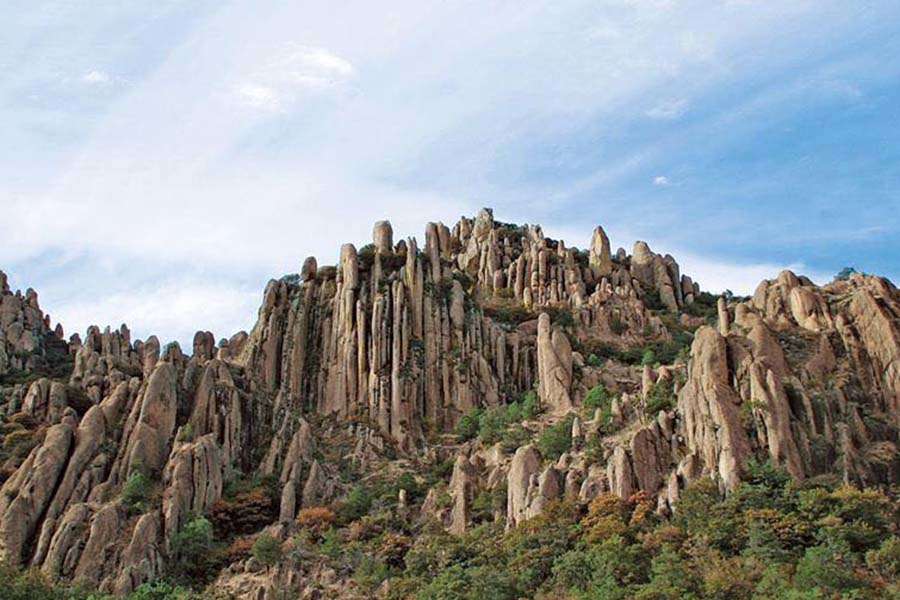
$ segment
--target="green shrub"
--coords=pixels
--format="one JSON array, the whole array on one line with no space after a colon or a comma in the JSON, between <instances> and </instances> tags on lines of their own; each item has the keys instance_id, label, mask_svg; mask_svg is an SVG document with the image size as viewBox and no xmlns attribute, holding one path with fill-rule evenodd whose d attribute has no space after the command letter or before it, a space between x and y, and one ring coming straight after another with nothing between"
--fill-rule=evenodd
<instances>
[{"instance_id":1,"label":"green shrub","mask_svg":"<svg viewBox=\"0 0 900 600\"><path fill-rule=\"evenodd\" d=\"M151 479L140 470L136 470L129 476L124 485L122 491L122 500L130 514L140 514L147 511L149 507L149 502L153 489L153 483Z\"/></svg>"},{"instance_id":2,"label":"green shrub","mask_svg":"<svg viewBox=\"0 0 900 600\"><path fill-rule=\"evenodd\" d=\"M859 272L853 267L844 267L835 275L834 280L837 281L844 281L849 280L851 276Z\"/></svg>"},{"instance_id":3,"label":"green shrub","mask_svg":"<svg viewBox=\"0 0 900 600\"><path fill-rule=\"evenodd\" d=\"M522 418L525 420L531 420L535 418L540 414L541 410L539 399L535 390L530 390L525 393L522 399Z\"/></svg>"},{"instance_id":4,"label":"green shrub","mask_svg":"<svg viewBox=\"0 0 900 600\"><path fill-rule=\"evenodd\" d=\"M375 591L381 583L390 576L391 572L389 567L379 558L364 554L355 570L353 578L359 586L365 590Z\"/></svg>"},{"instance_id":5,"label":"green shrub","mask_svg":"<svg viewBox=\"0 0 900 600\"><path fill-rule=\"evenodd\" d=\"M191 559L207 552L212 548L214 538L212 525L210 521L203 517L197 517L188 521L175 535L172 540L172 549L175 554L179 556Z\"/></svg>"},{"instance_id":6,"label":"green shrub","mask_svg":"<svg viewBox=\"0 0 900 600\"><path fill-rule=\"evenodd\" d=\"M621 335L626 332L628 328L626 323L623 321L619 315L614 315L610 321L610 328L611 332L615 335Z\"/></svg>"},{"instance_id":7,"label":"green shrub","mask_svg":"<svg viewBox=\"0 0 900 600\"><path fill-rule=\"evenodd\" d=\"M847 555L833 548L823 545L808 549L798 563L794 581L795 587L802 590L807 589L818 589L828 594L837 594L860 587L860 582L854 574L853 565L847 563Z\"/></svg>"},{"instance_id":8,"label":"green shrub","mask_svg":"<svg viewBox=\"0 0 900 600\"><path fill-rule=\"evenodd\" d=\"M61 587L54 587L42 572L34 569L22 572L0 562L0 597L4 600L106 600L106 596L94 595L78 590Z\"/></svg>"},{"instance_id":9,"label":"green shrub","mask_svg":"<svg viewBox=\"0 0 900 600\"><path fill-rule=\"evenodd\" d=\"M501 440L502 435L508 424L507 410L506 407L500 406L490 408L483 413L480 419L478 437L485 445L492 445Z\"/></svg>"},{"instance_id":10,"label":"green shrub","mask_svg":"<svg viewBox=\"0 0 900 600\"><path fill-rule=\"evenodd\" d=\"M603 365L603 359L595 354L591 352L588 356L585 362L589 366L598 368Z\"/></svg>"},{"instance_id":11,"label":"green shrub","mask_svg":"<svg viewBox=\"0 0 900 600\"><path fill-rule=\"evenodd\" d=\"M372 506L374 499L372 493L367 488L362 485L356 485L350 492L344 500L339 509L338 514L342 521L347 522L352 522L362 517L368 513Z\"/></svg>"},{"instance_id":12,"label":"green shrub","mask_svg":"<svg viewBox=\"0 0 900 600\"><path fill-rule=\"evenodd\" d=\"M480 408L475 408L470 412L463 415L457 423L454 429L454 433L462 443L475 438L478 434L482 412Z\"/></svg>"},{"instance_id":13,"label":"green shrub","mask_svg":"<svg viewBox=\"0 0 900 600\"><path fill-rule=\"evenodd\" d=\"M612 399L609 394L604 385L601 383L591 389L586 396L583 404L585 408L589 409L592 411L598 408L604 409L610 407Z\"/></svg>"},{"instance_id":14,"label":"green shrub","mask_svg":"<svg viewBox=\"0 0 900 600\"><path fill-rule=\"evenodd\" d=\"M281 560L282 554L281 542L273 536L264 532L257 538L252 547L251 553L256 560L261 564L267 566L273 566Z\"/></svg>"},{"instance_id":15,"label":"green shrub","mask_svg":"<svg viewBox=\"0 0 900 600\"><path fill-rule=\"evenodd\" d=\"M674 408L677 400L674 391L674 382L670 379L658 381L652 386L646 398L645 413L647 416L654 417L661 411L667 411Z\"/></svg>"},{"instance_id":16,"label":"green shrub","mask_svg":"<svg viewBox=\"0 0 900 600\"><path fill-rule=\"evenodd\" d=\"M504 431L501 440L501 445L505 451L510 452L527 443L531 437L531 433L527 430L519 423L515 423Z\"/></svg>"},{"instance_id":17,"label":"green shrub","mask_svg":"<svg viewBox=\"0 0 900 600\"><path fill-rule=\"evenodd\" d=\"M564 453L570 450L572 443L571 432L574 416L570 414L560 421L544 430L539 437L537 443L538 448L544 458L550 460L556 460Z\"/></svg>"},{"instance_id":18,"label":"green shrub","mask_svg":"<svg viewBox=\"0 0 900 600\"><path fill-rule=\"evenodd\" d=\"M655 352L652 348L648 348L644 350L641 359L641 366L652 366L657 364L657 360Z\"/></svg>"},{"instance_id":19,"label":"green shrub","mask_svg":"<svg viewBox=\"0 0 900 600\"><path fill-rule=\"evenodd\" d=\"M199 597L187 589L163 580L157 580L157 581L145 583L140 586L128 596L128 600L199 600Z\"/></svg>"},{"instance_id":20,"label":"green shrub","mask_svg":"<svg viewBox=\"0 0 900 600\"><path fill-rule=\"evenodd\" d=\"M866 554L866 562L869 568L875 572L886 581L900 581L900 537L893 537L887 538L879 549L871 550Z\"/></svg>"}]
</instances>

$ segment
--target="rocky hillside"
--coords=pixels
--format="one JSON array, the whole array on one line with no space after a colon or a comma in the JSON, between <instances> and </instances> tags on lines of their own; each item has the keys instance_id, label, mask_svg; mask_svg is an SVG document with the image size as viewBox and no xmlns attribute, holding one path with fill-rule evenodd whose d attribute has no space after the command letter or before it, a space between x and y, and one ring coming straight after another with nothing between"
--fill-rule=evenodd
<instances>
[{"instance_id":1,"label":"rocky hillside","mask_svg":"<svg viewBox=\"0 0 900 600\"><path fill-rule=\"evenodd\" d=\"M76 585L117 596L163 589L170 581L210 594L247 598L414 597L564 597L547 567L544 578L501 593L432 595L412 576L417 540L473 539L488 530L505 539L525 535L539 523L551 532L566 509L578 525L612 507L663 524L690 513L678 507L704 486L720 503L743 497L748 487L785 473L779 493L805 486L835 494L854 487L879 489L885 521L873 544L897 539L897 503L890 490L900 482L900 291L885 279L857 274L822 287L788 271L760 284L752 298L713 298L681 271L674 257L657 255L643 241L614 253L600 226L586 251L546 238L539 227L499 223L488 209L451 227L428 223L421 250L415 238L395 242L389 222L375 224L372 244L342 246L340 265L323 267L308 257L298 272L268 283L254 330L217 341L210 332L198 332L189 352L155 338L132 340L128 328L92 328L67 340L42 312L35 291L13 294L0 273L0 400L2 451L0 502L0 556L10 569L33 569L62 586ZM871 566L866 585L879 589Z\"/></svg>"}]
</instances>

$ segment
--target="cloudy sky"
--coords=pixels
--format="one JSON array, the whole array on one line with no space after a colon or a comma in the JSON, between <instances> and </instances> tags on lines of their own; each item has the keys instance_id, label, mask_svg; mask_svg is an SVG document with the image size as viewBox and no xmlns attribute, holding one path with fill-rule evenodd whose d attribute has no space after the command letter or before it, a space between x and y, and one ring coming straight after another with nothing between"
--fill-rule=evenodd
<instances>
[{"instance_id":1,"label":"cloudy sky","mask_svg":"<svg viewBox=\"0 0 900 600\"><path fill-rule=\"evenodd\" d=\"M313 2L193 0L6 0L0 10L0 262L15 287L38 289L43 307L70 332L126 321L135 333L188 342L195 329L211 329L219 338L252 326L266 280L297 270L307 254L334 263L342 241L368 242L374 220L390 217L397 236L422 235L427 220L450 222L490 205L500 220L543 223L547 233L584 248L594 224L604 224L616 248L644 238L656 251L671 252L706 289L750 293L758 281L788 266L821 282L846 265L900 279L900 5L896 0L553 0L450 0Z\"/></svg>"}]
</instances>

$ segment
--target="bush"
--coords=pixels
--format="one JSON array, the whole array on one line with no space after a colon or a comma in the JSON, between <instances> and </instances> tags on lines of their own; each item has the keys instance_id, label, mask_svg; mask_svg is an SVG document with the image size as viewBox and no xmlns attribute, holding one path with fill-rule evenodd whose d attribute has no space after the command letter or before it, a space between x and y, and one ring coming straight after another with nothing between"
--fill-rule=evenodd
<instances>
[{"instance_id":1,"label":"bush","mask_svg":"<svg viewBox=\"0 0 900 600\"><path fill-rule=\"evenodd\" d=\"M674 408L677 400L674 391L674 382L670 379L657 381L650 389L646 400L645 413L647 416L654 417L661 411L667 411Z\"/></svg>"},{"instance_id":2,"label":"bush","mask_svg":"<svg viewBox=\"0 0 900 600\"><path fill-rule=\"evenodd\" d=\"M336 517L335 513L330 509L325 507L308 507L300 510L296 518L296 522L298 526L317 534L321 534L332 526L335 521Z\"/></svg>"},{"instance_id":3,"label":"bush","mask_svg":"<svg viewBox=\"0 0 900 600\"><path fill-rule=\"evenodd\" d=\"M343 522L348 523L356 520L367 514L371 508L374 500L370 491L365 487L361 485L356 485L350 492L344 500L338 511L338 515Z\"/></svg>"},{"instance_id":4,"label":"bush","mask_svg":"<svg viewBox=\"0 0 900 600\"><path fill-rule=\"evenodd\" d=\"M508 424L507 413L507 409L503 406L490 408L482 414L480 419L478 437L485 445L492 445L501 440L502 435Z\"/></svg>"},{"instance_id":5,"label":"bush","mask_svg":"<svg viewBox=\"0 0 900 600\"><path fill-rule=\"evenodd\" d=\"M177 571L173 574L179 577L185 577L191 582L204 583L211 579L216 568L212 555L214 547L213 525L205 517L197 517L188 521L173 537L171 547L176 561Z\"/></svg>"},{"instance_id":6,"label":"bush","mask_svg":"<svg viewBox=\"0 0 900 600\"><path fill-rule=\"evenodd\" d=\"M149 507L149 502L153 487L153 483L148 476L138 469L127 478L122 491L122 500L130 514L140 514L147 511Z\"/></svg>"},{"instance_id":7,"label":"bush","mask_svg":"<svg viewBox=\"0 0 900 600\"><path fill-rule=\"evenodd\" d=\"M612 399L603 384L599 384L592 388L585 397L584 404L583 402L584 407L593 411L598 408L605 409L610 407Z\"/></svg>"},{"instance_id":8,"label":"bush","mask_svg":"<svg viewBox=\"0 0 900 600\"><path fill-rule=\"evenodd\" d=\"M217 534L221 536L240 535L247 535L257 532L277 518L277 503L273 498L271 489L265 485L249 489L240 484L231 483L228 495L211 506L209 513L209 517Z\"/></svg>"},{"instance_id":9,"label":"bush","mask_svg":"<svg viewBox=\"0 0 900 600\"><path fill-rule=\"evenodd\" d=\"M571 432L574 416L570 414L557 423L545 429L538 438L537 446L543 457L549 460L556 460L564 453L570 450L572 443Z\"/></svg>"},{"instance_id":10,"label":"bush","mask_svg":"<svg viewBox=\"0 0 900 600\"><path fill-rule=\"evenodd\" d=\"M105 600L105 597L90 595L86 592L58 587L54 587L39 570L30 570L21 572L3 563L0 563L0 597L4 600Z\"/></svg>"},{"instance_id":11,"label":"bush","mask_svg":"<svg viewBox=\"0 0 900 600\"><path fill-rule=\"evenodd\" d=\"M837 281L844 281L849 280L851 276L859 272L853 267L844 267L835 275L834 280Z\"/></svg>"},{"instance_id":12,"label":"bush","mask_svg":"<svg viewBox=\"0 0 900 600\"><path fill-rule=\"evenodd\" d=\"M859 587L860 583L853 571L852 565L846 564L846 556L830 547L824 546L817 546L808 549L797 565L794 581L795 587L802 590L817 589L829 594L838 594Z\"/></svg>"},{"instance_id":13,"label":"bush","mask_svg":"<svg viewBox=\"0 0 900 600\"><path fill-rule=\"evenodd\" d=\"M189 590L166 581L159 580L142 584L128 596L128 600L193 600L198 597Z\"/></svg>"},{"instance_id":14,"label":"bush","mask_svg":"<svg viewBox=\"0 0 900 600\"><path fill-rule=\"evenodd\" d=\"M454 433L459 439L462 442L468 441L475 438L478 434L482 412L481 409L476 408L470 412L463 415L457 423L454 429Z\"/></svg>"},{"instance_id":15,"label":"bush","mask_svg":"<svg viewBox=\"0 0 900 600\"><path fill-rule=\"evenodd\" d=\"M185 556L192 556L206 552L212 547L214 535L211 523L205 517L197 517L188 521L176 535L172 538L172 549L175 554Z\"/></svg>"},{"instance_id":16,"label":"bush","mask_svg":"<svg viewBox=\"0 0 900 600\"><path fill-rule=\"evenodd\" d=\"M522 397L522 418L525 420L531 420L535 418L540 414L541 410L539 399L535 390L530 390Z\"/></svg>"},{"instance_id":17,"label":"bush","mask_svg":"<svg viewBox=\"0 0 900 600\"><path fill-rule=\"evenodd\" d=\"M603 359L595 354L592 353L587 356L585 363L589 366L597 368L602 367L603 363Z\"/></svg>"},{"instance_id":18,"label":"bush","mask_svg":"<svg viewBox=\"0 0 900 600\"><path fill-rule=\"evenodd\" d=\"M879 549L869 551L866 555L866 562L869 568L886 581L900 581L900 537L896 537L887 538Z\"/></svg>"},{"instance_id":19,"label":"bush","mask_svg":"<svg viewBox=\"0 0 900 600\"><path fill-rule=\"evenodd\" d=\"M251 552L253 557L261 564L265 566L272 566L279 562L282 556L282 550L281 543L278 539L267 533L263 533L257 538L252 547Z\"/></svg>"}]
</instances>

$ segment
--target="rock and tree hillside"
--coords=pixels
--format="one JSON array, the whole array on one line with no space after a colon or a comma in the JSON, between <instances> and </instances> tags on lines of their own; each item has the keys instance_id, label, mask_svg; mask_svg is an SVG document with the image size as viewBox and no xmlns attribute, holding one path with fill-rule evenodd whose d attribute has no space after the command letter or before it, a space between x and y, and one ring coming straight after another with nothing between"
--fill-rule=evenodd
<instances>
[{"instance_id":1,"label":"rock and tree hillside","mask_svg":"<svg viewBox=\"0 0 900 600\"><path fill-rule=\"evenodd\" d=\"M321 266L308 257L298 271L267 284L255 327L217 342L212 332L198 331L189 350L151 338L132 341L129 330L93 327L68 339L41 309L36 292L13 293L0 273L0 596L12 598L363 598L484 599L549 598L896 598L900 592L900 451L900 291L884 278L848 272L823 288L789 271L761 283L752 297L714 297L643 241L614 253L601 226L585 251L545 237L540 227L498 223L488 209L451 227L429 223L421 249L416 238L395 241L389 222L375 223L371 244L342 246L339 265Z\"/></svg>"}]
</instances>

